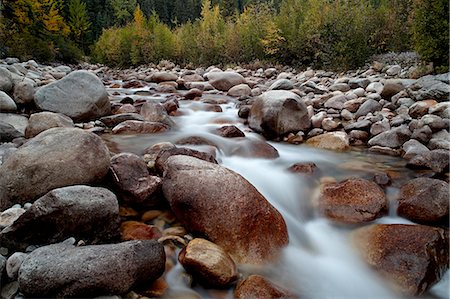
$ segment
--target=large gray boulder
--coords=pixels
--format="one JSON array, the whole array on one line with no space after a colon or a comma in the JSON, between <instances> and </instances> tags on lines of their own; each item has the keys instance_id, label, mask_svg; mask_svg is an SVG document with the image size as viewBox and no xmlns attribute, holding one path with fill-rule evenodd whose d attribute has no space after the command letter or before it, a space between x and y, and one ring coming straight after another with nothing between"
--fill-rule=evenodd
<instances>
[{"instance_id":1,"label":"large gray boulder","mask_svg":"<svg viewBox=\"0 0 450 299\"><path fill-rule=\"evenodd\" d=\"M13 86L13 83L11 74L6 68L0 67L0 91L8 92L12 90Z\"/></svg>"},{"instance_id":2,"label":"large gray boulder","mask_svg":"<svg viewBox=\"0 0 450 299\"><path fill-rule=\"evenodd\" d=\"M96 245L76 247L72 245L56 244L39 248L32 252L23 262L19 271L19 289L27 297L55 298L70 297L80 297L84 298L105 295L118 295L126 293L132 288L145 284L149 285L163 274L165 265L165 255L163 246L155 240L147 240L143 241L131 241L117 244L103 245Z\"/></svg>"},{"instance_id":3,"label":"large gray boulder","mask_svg":"<svg viewBox=\"0 0 450 299\"><path fill-rule=\"evenodd\" d=\"M11 97L4 92L0 90L0 112L14 112L18 109L17 108L16 104Z\"/></svg>"},{"instance_id":4,"label":"large gray boulder","mask_svg":"<svg viewBox=\"0 0 450 299\"><path fill-rule=\"evenodd\" d=\"M110 114L111 109L107 91L98 77L87 71L75 71L60 80L47 85L38 90L35 95L35 99L36 106L40 109L64 114L77 121L86 121Z\"/></svg>"},{"instance_id":5,"label":"large gray boulder","mask_svg":"<svg viewBox=\"0 0 450 299\"><path fill-rule=\"evenodd\" d=\"M407 92L412 99L416 101L419 101L431 99L441 102L448 101L450 94L450 84L444 82L440 80L440 76L435 76L429 75L421 78L407 88Z\"/></svg>"},{"instance_id":6,"label":"large gray boulder","mask_svg":"<svg viewBox=\"0 0 450 299\"><path fill-rule=\"evenodd\" d=\"M0 211L8 208L14 204L32 201L53 189L70 185L91 183L100 180L107 174L110 163L110 157L108 149L98 135L73 128L53 128L43 132L29 141L12 154L3 164L0 168Z\"/></svg>"},{"instance_id":7,"label":"large gray boulder","mask_svg":"<svg viewBox=\"0 0 450 299\"><path fill-rule=\"evenodd\" d=\"M311 125L311 123L305 103L301 100L299 96L292 92L280 90L266 92L257 98L251 108L249 118L249 126L254 130L262 133L269 138L273 138L279 136L292 132L296 132L308 129Z\"/></svg>"},{"instance_id":8,"label":"large gray boulder","mask_svg":"<svg viewBox=\"0 0 450 299\"><path fill-rule=\"evenodd\" d=\"M368 144L371 146L378 146L394 148L398 148L402 146L406 142L410 139L412 133L411 132L406 125L399 126L401 127L396 127L388 131L381 133L369 140Z\"/></svg>"},{"instance_id":9,"label":"large gray boulder","mask_svg":"<svg viewBox=\"0 0 450 299\"><path fill-rule=\"evenodd\" d=\"M240 263L261 264L273 261L288 242L288 237L286 225L282 216L248 181L238 174L224 167L192 157L177 155L167 159L164 173L163 192L178 220L191 232L203 236L220 246Z\"/></svg>"},{"instance_id":10,"label":"large gray boulder","mask_svg":"<svg viewBox=\"0 0 450 299\"><path fill-rule=\"evenodd\" d=\"M12 224L1 231L0 236L2 246L23 250L29 245L39 245L59 242L70 237L87 241L91 243L99 243L119 239L119 208L116 196L110 191L104 188L77 185L52 190L42 197L35 201L33 205Z\"/></svg>"},{"instance_id":11,"label":"large gray boulder","mask_svg":"<svg viewBox=\"0 0 450 299\"><path fill-rule=\"evenodd\" d=\"M246 83L245 78L241 75L235 72L209 72L211 73L206 74L210 84L216 89L222 91L227 91L233 87L240 84Z\"/></svg>"},{"instance_id":12,"label":"large gray boulder","mask_svg":"<svg viewBox=\"0 0 450 299\"><path fill-rule=\"evenodd\" d=\"M0 121L0 142L9 142L16 138L23 137L23 134L17 130L11 125L2 121Z\"/></svg>"}]
</instances>

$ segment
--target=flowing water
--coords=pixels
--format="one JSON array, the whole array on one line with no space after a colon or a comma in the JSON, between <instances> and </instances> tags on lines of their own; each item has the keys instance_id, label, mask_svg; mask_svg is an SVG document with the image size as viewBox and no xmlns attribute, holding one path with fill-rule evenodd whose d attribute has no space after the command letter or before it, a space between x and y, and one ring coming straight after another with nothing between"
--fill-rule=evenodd
<instances>
[{"instance_id":1,"label":"flowing water","mask_svg":"<svg viewBox=\"0 0 450 299\"><path fill-rule=\"evenodd\" d=\"M159 142L167 141L175 143L180 139L192 136L203 137L216 146L187 146L201 150L214 151L220 164L240 174L253 184L265 197L274 206L281 212L288 226L290 242L278 264L256 269L239 269L243 273L249 271L261 273L273 281L306 298L317 299L389 299L406 298L396 293L361 261L351 245L350 232L358 226L339 226L331 223L314 211L314 200L320 184L319 179L286 171L292 164L300 162L315 162L322 176L330 177L339 181L351 177L361 177L371 179L376 172L388 172L393 179L393 185L385 189L390 202L389 214L374 223L412 223L407 220L396 216L395 199L399 186L415 176L413 172L405 168L405 162L401 159L383 155L370 154L365 150L356 148L349 152L339 153L311 148L304 145L270 142L278 151L280 158L273 159L251 158L251 142L265 141L262 137L250 131L238 116L234 100L225 96L213 95L204 95L209 101L226 100L221 106L223 112L204 111L211 105L198 101L180 101L180 116L172 117L178 128L162 134L140 135L103 135L104 139L112 149L142 154L144 149ZM191 292L183 278L181 265L177 265L168 274L166 278L175 298L179 292ZM449 276L448 271L441 281L420 298L449 298ZM234 124L247 134L245 138L224 138L212 133L217 127ZM233 298L230 292L210 291L197 286L194 290L204 298ZM156 101L162 101L166 97L142 96L132 97ZM129 94L135 91L126 90Z\"/></svg>"}]
</instances>

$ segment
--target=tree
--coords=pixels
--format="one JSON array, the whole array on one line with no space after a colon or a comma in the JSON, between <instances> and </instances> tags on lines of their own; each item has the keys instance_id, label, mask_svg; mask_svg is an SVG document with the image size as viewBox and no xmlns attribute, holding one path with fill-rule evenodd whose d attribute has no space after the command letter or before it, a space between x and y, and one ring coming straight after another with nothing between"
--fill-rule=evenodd
<instances>
[{"instance_id":1,"label":"tree","mask_svg":"<svg viewBox=\"0 0 450 299\"><path fill-rule=\"evenodd\" d=\"M79 43L84 49L84 35L88 32L91 25L89 18L87 13L86 4L80 0L72 0L69 5L68 25L69 25L72 35L77 43Z\"/></svg>"},{"instance_id":2,"label":"tree","mask_svg":"<svg viewBox=\"0 0 450 299\"><path fill-rule=\"evenodd\" d=\"M122 26L129 22L132 19L133 13L137 4L136 0L109 0L112 7L114 11L114 13L116 20L116 25L118 25Z\"/></svg>"}]
</instances>

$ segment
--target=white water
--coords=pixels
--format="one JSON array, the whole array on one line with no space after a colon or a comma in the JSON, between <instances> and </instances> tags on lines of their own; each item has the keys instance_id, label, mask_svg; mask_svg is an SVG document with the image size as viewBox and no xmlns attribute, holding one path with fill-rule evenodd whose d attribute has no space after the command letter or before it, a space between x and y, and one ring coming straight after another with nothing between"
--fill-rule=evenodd
<instances>
[{"instance_id":1,"label":"white water","mask_svg":"<svg viewBox=\"0 0 450 299\"><path fill-rule=\"evenodd\" d=\"M270 143L278 150L280 157L273 160L249 158L232 155L236 147L246 146L245 142L240 139L223 138L210 132L226 124L234 124L246 133L246 139L263 140L260 136L250 132L238 117L233 103L221 105L223 113L201 111L203 103L197 102L181 102L180 109L186 114L174 118L179 128L176 132L154 136L118 137L113 140L124 150L139 152L149 145L163 141L175 141L183 137L194 136L204 137L217 145L216 156L220 164L240 174L250 182L264 195L266 199L280 211L287 223L290 240L289 246L285 249L280 262L265 269L258 269L272 280L307 299L396 299L405 298L392 291L389 285L368 268L360 259L350 244L349 235L354 227L345 227L333 225L325 219L316 214L312 208L314 193L318 186L318 182L286 171L290 165L300 162L315 162L323 174L340 180L346 177L364 174L359 171L343 170L338 167L341 163L361 159L361 154L342 154L305 147L279 143ZM166 277L173 293L188 289L185 281L181 277L182 269L178 264ZM448 271L443 279L421 298L449 298L449 276ZM391 208L389 216L379 219L376 223L411 223L395 215L395 209ZM213 298L211 294L201 288L195 288L204 298ZM381 156L374 158L381 163L394 161L390 157ZM395 193L395 188L391 188L390 192Z\"/></svg>"}]
</instances>

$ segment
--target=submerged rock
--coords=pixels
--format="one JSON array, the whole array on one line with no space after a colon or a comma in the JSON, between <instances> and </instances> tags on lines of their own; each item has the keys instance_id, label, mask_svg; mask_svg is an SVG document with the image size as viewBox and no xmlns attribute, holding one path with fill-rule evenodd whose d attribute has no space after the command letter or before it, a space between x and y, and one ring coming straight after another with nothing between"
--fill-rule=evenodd
<instances>
[{"instance_id":1,"label":"submerged rock","mask_svg":"<svg viewBox=\"0 0 450 299\"><path fill-rule=\"evenodd\" d=\"M96 245L76 247L71 245L58 244L41 247L32 252L23 262L19 272L19 284L20 290L26 297L92 297L106 295L124 294L134 287L154 281L163 274L165 265L165 253L162 245L156 241L130 241L122 243L107 245Z\"/></svg>"},{"instance_id":2,"label":"submerged rock","mask_svg":"<svg viewBox=\"0 0 450 299\"><path fill-rule=\"evenodd\" d=\"M291 294L286 290L277 285L276 285L267 279L259 275L251 275L243 280L239 282L234 293L234 298L239 299L259 298L272 299L294 299L298 297Z\"/></svg>"},{"instance_id":3,"label":"submerged rock","mask_svg":"<svg viewBox=\"0 0 450 299\"><path fill-rule=\"evenodd\" d=\"M220 246L233 256L238 263L263 264L273 260L288 243L288 238L286 225L281 215L251 184L238 174L221 166L188 156L173 156L167 159L164 175L163 191L179 221L192 233L206 236L213 242Z\"/></svg>"},{"instance_id":4,"label":"submerged rock","mask_svg":"<svg viewBox=\"0 0 450 299\"><path fill-rule=\"evenodd\" d=\"M385 224L376 224L357 229L353 234L353 239L355 244L365 261L377 271L382 276L386 278L395 285L395 287L405 293L412 295L418 295L422 294L440 280L443 275L448 268L449 258L449 239L448 232L443 229L419 225Z\"/></svg>"}]
</instances>

